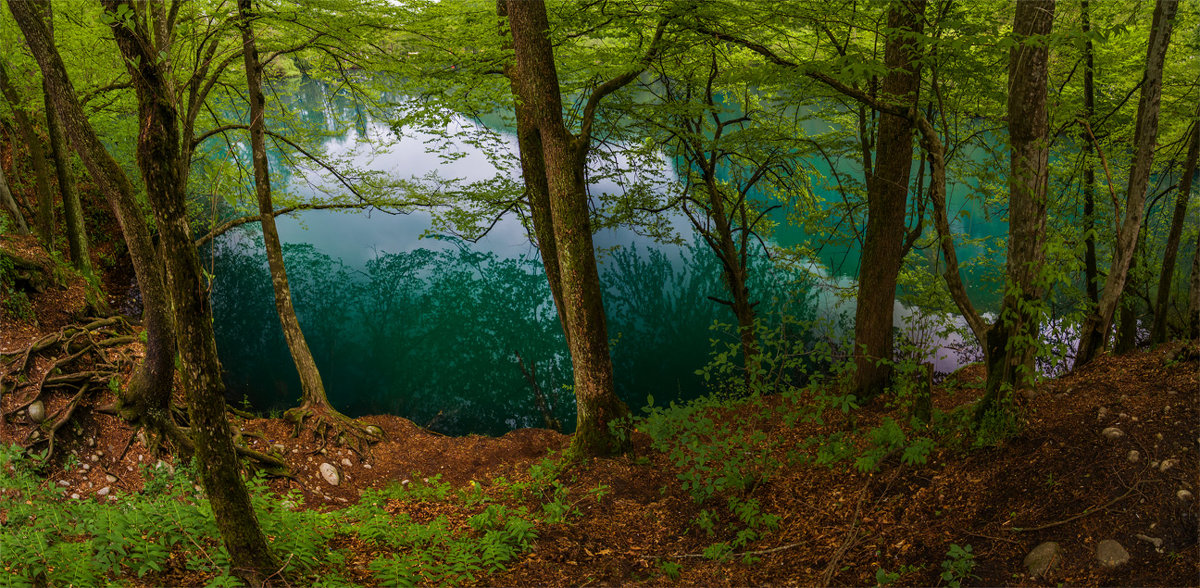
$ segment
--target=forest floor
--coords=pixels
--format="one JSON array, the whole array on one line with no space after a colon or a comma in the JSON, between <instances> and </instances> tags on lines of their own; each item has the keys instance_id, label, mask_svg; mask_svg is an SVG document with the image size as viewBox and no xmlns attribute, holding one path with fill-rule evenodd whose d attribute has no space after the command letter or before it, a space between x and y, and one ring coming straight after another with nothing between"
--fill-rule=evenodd
<instances>
[{"instance_id":1,"label":"forest floor","mask_svg":"<svg viewBox=\"0 0 1200 588\"><path fill-rule=\"evenodd\" d=\"M826 466L783 459L784 453L840 431L869 429L890 413L883 407L861 409L854 420L835 416L820 424L751 416L776 413L792 400L777 395L707 413L717 423L735 428L750 423L781 451L780 464L737 496L779 517L778 524L726 557L714 561L701 555L714 543L734 540L738 525L717 524L710 535L698 522L709 512L729 513L725 498L693 499L680 482L685 471L669 453L653 448L648 435L634 432L632 450L621 457L570 462L558 476L574 501L566 522L539 525L537 541L504 570L478 579L482 585L875 585L882 578L896 585L950 585L941 572L967 559L962 585L1057 585L1200 586L1197 495L1200 491L1200 355L1174 344L1117 357L1106 356L1075 373L1045 382L1021 397L1022 422L1018 433L989 448L937 447L924 464L906 464L892 451L877 470L866 474L847 464ZM457 488L476 486L504 501L503 485L530 479L530 467L568 446L569 437L543 429L518 430L498 438L441 436L396 416L372 416L361 419L382 428L388 438L363 453L325 443L306 432L292 438L290 424L278 419L233 417L233 424L250 447L282 454L295 477L271 480L274 491L301 490L306 508L330 510L355 502L363 490L435 476ZM64 487L64 499L100 500L143 487L142 466L174 458L153 453L120 418L88 409L112 402L112 391L102 389L81 399L73 425L60 431L57 467L48 468L45 484ZM0 352L10 352L83 319L87 309L79 282L30 296L31 312L19 317L0 307ZM983 372L977 365L956 373L934 389L934 406L946 413L979 397ZM443 503L389 503L389 511L424 521L440 515L459 522L483 509L448 500ZM15 394L3 395L0 443L25 441L33 426ZM376 583L366 564L379 548L349 540L339 546L352 552L343 576L368 586ZM1046 577L1031 577L1024 562L1031 549L1050 540L1062 548ZM172 568L128 581L141 585L203 585L208 578ZM1130 555L1127 563L1108 568L1097 561L1096 546L1108 538L1119 542ZM64 406L73 394L51 389L45 398L48 416ZM322 462L335 466L342 473L340 485L329 485L318 471ZM40 378L51 360L36 357L28 377ZM140 343L110 351L137 358ZM1111 440L1101 433L1110 426L1124 434ZM970 545L969 556L951 549Z\"/></svg>"}]
</instances>

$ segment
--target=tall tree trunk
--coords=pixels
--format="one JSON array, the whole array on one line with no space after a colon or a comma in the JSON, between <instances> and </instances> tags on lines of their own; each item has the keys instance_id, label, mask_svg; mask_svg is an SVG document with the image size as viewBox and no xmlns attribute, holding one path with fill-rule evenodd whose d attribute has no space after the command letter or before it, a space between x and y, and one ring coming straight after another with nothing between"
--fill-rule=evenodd
<instances>
[{"instance_id":1,"label":"tall tree trunk","mask_svg":"<svg viewBox=\"0 0 1200 588\"><path fill-rule=\"evenodd\" d=\"M279 567L261 530L240 473L240 467L226 416L225 393L214 337L210 300L188 223L185 194L190 162L182 151L177 108L169 76L169 64L157 58L168 42L166 38L152 36L143 15L135 8L128 22L116 22L110 27L122 53L138 99L139 128L137 160L160 234L168 287L173 302L183 384L188 403L192 437L203 483L236 575L252 585L263 585ZM119 0L104 0L105 9L115 13Z\"/></svg>"},{"instance_id":2,"label":"tall tree trunk","mask_svg":"<svg viewBox=\"0 0 1200 588\"><path fill-rule=\"evenodd\" d=\"M1098 303L1099 298L1095 233L1094 229L1095 219L1095 168L1092 160L1094 148L1089 131L1085 128L1081 133L1080 139L1083 146L1084 164L1084 177L1083 181L1084 209L1083 213L1085 242L1085 287L1088 299L1094 307ZM1088 37L1085 41L1084 51L1085 55L1085 64L1083 77L1084 87L1084 115L1089 127L1094 120L1095 110L1094 65L1094 52L1092 40ZM1085 35L1090 32L1089 5L1088 0L1081 0L1081 13L1082 29Z\"/></svg>"},{"instance_id":3,"label":"tall tree trunk","mask_svg":"<svg viewBox=\"0 0 1200 588\"><path fill-rule=\"evenodd\" d=\"M1047 96L1048 68L1048 48L1043 38L1051 32L1054 20L1055 4L1053 0L1028 0L1017 3L1013 31L1021 42L1010 51L1009 70L1008 124L1010 145L1010 174L1009 227L1005 294L998 319L987 333L987 377L984 396L976 416L981 418L998 405L1012 387L1025 384L1034 378L1032 362L1035 343L1039 336L1038 314L1042 305L1042 292L1038 284L1044 259L1049 154Z\"/></svg>"},{"instance_id":4,"label":"tall tree trunk","mask_svg":"<svg viewBox=\"0 0 1200 588\"><path fill-rule=\"evenodd\" d=\"M306 341L294 309L274 215L269 170L265 144L265 102L262 90L262 65L259 60L252 24L253 13L250 0L238 0L244 60L248 89L250 120L249 125L256 192L264 241L274 292L275 304L287 345L300 378L302 390L302 409L327 411L331 410L322 379Z\"/></svg>"},{"instance_id":5,"label":"tall tree trunk","mask_svg":"<svg viewBox=\"0 0 1200 588\"><path fill-rule=\"evenodd\" d=\"M0 203L11 216L16 227L15 232L19 235L28 235L30 232L28 225L13 196L6 178L2 167L0 167Z\"/></svg>"},{"instance_id":6,"label":"tall tree trunk","mask_svg":"<svg viewBox=\"0 0 1200 588\"><path fill-rule=\"evenodd\" d=\"M1184 322L1187 329L1187 337L1194 340L1200 338L1200 235L1198 235L1193 254L1190 279L1188 312Z\"/></svg>"},{"instance_id":7,"label":"tall tree trunk","mask_svg":"<svg viewBox=\"0 0 1200 588\"><path fill-rule=\"evenodd\" d=\"M33 170L37 200L37 215L35 221L35 229L43 245L49 250L54 250L54 229L53 194L50 187L47 163L43 145L16 89L13 85L4 65L0 62L0 91L9 104L14 116L17 126L29 152Z\"/></svg>"},{"instance_id":8,"label":"tall tree trunk","mask_svg":"<svg viewBox=\"0 0 1200 588\"><path fill-rule=\"evenodd\" d=\"M1158 284L1151 338L1153 343L1161 343L1167 340L1167 327L1172 285L1179 246L1186 217L1193 180L1197 170L1197 161L1200 154L1200 107L1198 107L1197 118L1192 127L1189 144L1170 229L1164 251L1162 266Z\"/></svg>"},{"instance_id":9,"label":"tall tree trunk","mask_svg":"<svg viewBox=\"0 0 1200 588\"><path fill-rule=\"evenodd\" d=\"M719 184L716 175L716 159L702 163L705 184L709 199L709 209L716 234L715 241L710 239L710 244L715 245L716 253L722 264L722 275L731 296L730 306L738 323L738 332L743 354L745 373L745 382L748 392L758 377L760 354L755 329L755 314L747 285L747 270L744 253L734 241L734 226L725 205L726 197ZM695 152L700 153L700 147L695 147Z\"/></svg>"},{"instance_id":10,"label":"tall tree trunk","mask_svg":"<svg viewBox=\"0 0 1200 588\"><path fill-rule=\"evenodd\" d=\"M1134 144L1135 151L1126 192L1126 207L1123 222L1117 236L1112 262L1098 306L1086 318L1082 327L1075 360L1076 367L1091 362L1104 347L1116 307L1124 287L1142 223L1157 131L1163 69L1175 14L1178 7L1178 0L1157 0L1154 11L1135 129Z\"/></svg>"},{"instance_id":11,"label":"tall tree trunk","mask_svg":"<svg viewBox=\"0 0 1200 588\"><path fill-rule=\"evenodd\" d=\"M855 394L861 399L869 399L881 393L890 383L893 354L893 316L897 278L902 261L902 245L906 235L905 218L913 151L912 122L906 118L885 113L880 118L874 166L865 165L863 169L874 169L867 176L868 200L868 216L861 258L855 321L855 355L856 361ZM925 0L898 0L891 5L888 15L889 36L886 42L885 59L888 71L882 82L883 100L905 105L915 105L920 84L919 47L912 34L923 31Z\"/></svg>"},{"instance_id":12,"label":"tall tree trunk","mask_svg":"<svg viewBox=\"0 0 1200 588\"><path fill-rule=\"evenodd\" d=\"M94 273L90 257L89 242L84 221L81 202L72 167L71 155L53 102L48 84L43 80L43 100L46 113L49 140L59 191L63 206L68 246L73 266L86 276ZM46 3L44 18L51 41L54 42L53 16L51 4Z\"/></svg>"},{"instance_id":13,"label":"tall tree trunk","mask_svg":"<svg viewBox=\"0 0 1200 588\"><path fill-rule=\"evenodd\" d=\"M170 304L157 251L151 242L149 230L130 181L99 139L83 111L60 56L36 8L47 2L10 0L8 4L41 71L61 121L91 176L105 195L120 225L132 262L143 302L143 324L147 336L145 358L120 396L121 416L134 423L147 424L161 431L173 425L169 409L173 381L176 346Z\"/></svg>"},{"instance_id":14,"label":"tall tree trunk","mask_svg":"<svg viewBox=\"0 0 1200 588\"><path fill-rule=\"evenodd\" d=\"M562 289L562 300L572 358L577 409L577 428L572 447L586 455L604 455L623 450L623 443L609 430L608 423L627 414L629 410L614 392L605 318L593 245L584 177L588 141L585 134L577 139L568 132L563 122L560 89L548 32L549 27L544 2L540 0L508 0L507 9L515 56L514 77L518 101L527 106L541 138L553 231Z\"/></svg>"}]
</instances>

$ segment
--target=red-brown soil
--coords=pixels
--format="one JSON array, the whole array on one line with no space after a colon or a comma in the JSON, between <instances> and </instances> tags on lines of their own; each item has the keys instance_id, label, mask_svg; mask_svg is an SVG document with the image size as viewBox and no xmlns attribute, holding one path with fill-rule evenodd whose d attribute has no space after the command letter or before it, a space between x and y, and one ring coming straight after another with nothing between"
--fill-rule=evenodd
<instances>
[{"instance_id":1,"label":"red-brown soil","mask_svg":"<svg viewBox=\"0 0 1200 588\"><path fill-rule=\"evenodd\" d=\"M938 576L951 544L972 546L976 563L970 585L1096 585L1151 586L1200 585L1200 547L1197 543L1197 502L1176 497L1181 489L1200 495L1200 379L1197 355L1167 359L1177 345L1101 359L1076 373L1043 383L1022 405L1022 431L993 448L937 450L926 465L907 466L893 454L878 472L864 475L844 465L834 468L803 464L784 466L748 493L766 512L781 515L779 528L745 547L756 560L710 561L698 556L710 543L732 539L729 531L710 537L691 524L701 509L724 509L724 498L697 504L681 488L677 468L640 433L628 455L572 464L561 476L579 512L565 523L541 525L535 546L506 570L480 580L485 585L875 585L877 568L903 572L897 585L946 585ZM570 438L548 430L518 430L499 438L440 436L393 415L363 418L385 430L387 438L364 455L322 443L307 432L295 439L283 420L233 418L249 445L264 451L279 443L296 479L278 478L270 484L278 491L299 487L311 508L334 508L356 501L363 488L378 488L407 479L439 475L457 487L475 482L488 487L497 475L512 481L526 479L529 466L565 446ZM172 458L151 453L128 426L115 417L87 410L112 401L107 389L85 399L77 414L78 432L66 427L58 451L90 467L51 468L47 484L65 482L69 492L90 500L103 485L134 492L142 487L139 465ZM37 324L0 313L0 351L12 351L79 318L84 303L77 285L31 297ZM846 428L845 419L833 418L823 427L769 420L761 427L787 451L808 438ZM978 397L981 372L969 367L935 390L935 406L945 411ZM1030 579L1021 561L1032 548L1047 540L1062 544L1062 561L1046 579ZM1130 562L1113 569L1100 567L1094 549L1102 539L1116 539L1130 552ZM345 575L370 584L368 546L345 543L354 552ZM21 441L31 425L25 416L0 421L0 442ZM322 461L338 465L345 476L338 487L324 483L316 469ZM184 575L148 576L138 582L202 584L206 579ZM856 427L867 429L887 414L883 408L861 410ZM729 422L747 422L749 406L716 416ZM1110 425L1121 428L1126 436L1109 442L1099 432ZM452 514L467 508L449 503L419 507ZM682 566L677 580L661 573L663 560ZM67 392L53 391L47 410L66 402ZM1135 536L1139 534L1163 540L1161 550ZM5 393L0 408L7 412L17 400ZM588 490L608 486L600 500L589 497ZM786 400L772 396L765 406L777 407ZM1140 453L1138 462L1128 460L1130 449Z\"/></svg>"}]
</instances>

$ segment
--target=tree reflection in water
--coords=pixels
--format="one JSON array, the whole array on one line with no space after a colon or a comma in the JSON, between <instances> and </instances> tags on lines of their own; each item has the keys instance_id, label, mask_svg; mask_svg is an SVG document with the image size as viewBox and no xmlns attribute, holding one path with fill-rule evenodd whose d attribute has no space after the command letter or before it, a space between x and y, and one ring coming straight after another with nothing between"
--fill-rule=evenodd
<instances>
[{"instance_id":1,"label":"tree reflection in water","mask_svg":"<svg viewBox=\"0 0 1200 588\"><path fill-rule=\"evenodd\" d=\"M572 430L575 411L570 360L539 260L525 256L503 257L452 241L449 247L380 254L355 269L305 243L283 246L297 312L335 407L351 416L382 413L397 414L444 433L501 434L513 428L543 426L546 421L522 365L533 375L553 417ZM723 287L715 260L701 248L692 248L673 258L660 250L629 247L608 254L601 268L618 393L636 408L651 394L659 402L697 397L707 390L696 371L708 361L714 338L723 343L736 341L729 329L713 328L714 323L731 323L730 311L708 297L722 297ZM239 238L222 238L213 251L216 334L232 403L247 398L257 411L283 410L297 404L300 387L273 308L272 290L259 235L241 230ZM770 262L761 258L752 289L769 312L794 306L809 309L804 289L777 277L781 273L765 271ZM778 313L764 312L767 321L778 321Z\"/></svg>"}]
</instances>

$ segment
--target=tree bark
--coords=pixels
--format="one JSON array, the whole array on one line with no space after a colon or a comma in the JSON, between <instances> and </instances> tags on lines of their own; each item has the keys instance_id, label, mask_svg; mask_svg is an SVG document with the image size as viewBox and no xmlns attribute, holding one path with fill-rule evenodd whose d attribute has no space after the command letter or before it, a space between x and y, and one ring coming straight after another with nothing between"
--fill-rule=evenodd
<instances>
[{"instance_id":1,"label":"tree bark","mask_svg":"<svg viewBox=\"0 0 1200 588\"><path fill-rule=\"evenodd\" d=\"M20 210L13 196L6 178L2 167L0 167L0 203L12 218L15 225L15 232L19 235L27 235L31 233L23 215Z\"/></svg>"},{"instance_id":2,"label":"tree bark","mask_svg":"<svg viewBox=\"0 0 1200 588\"><path fill-rule=\"evenodd\" d=\"M56 111L48 84L43 80L43 99L46 116L51 155L54 163L59 191L63 206L66 233L69 251L73 266L84 275L93 275L94 271L91 263L89 241L83 217L82 207L72 167L71 155ZM54 40L53 17L51 4L46 3L44 16L46 27L52 43Z\"/></svg>"},{"instance_id":3,"label":"tree bark","mask_svg":"<svg viewBox=\"0 0 1200 588\"><path fill-rule=\"evenodd\" d=\"M158 61L159 49L167 44L167 38L152 36L144 15L136 8L127 23L115 22L110 26L122 54L138 98L139 134L137 145L137 160L160 234L168 288L173 303L183 385L188 404L192 434L203 483L236 575L255 587L267 582L279 567L265 540L240 475L240 464L233 443L224 401L225 390L215 344L210 301L187 220L186 185L191 162L181 147L177 106L169 75L169 63ZM103 0L106 9L115 13L119 0Z\"/></svg>"},{"instance_id":4,"label":"tree bark","mask_svg":"<svg viewBox=\"0 0 1200 588\"><path fill-rule=\"evenodd\" d=\"M1198 156L1200 156L1200 108L1198 108L1197 119L1193 124L1190 136L1190 141L1186 157L1170 229L1164 251L1163 262L1159 279L1154 314L1154 320L1151 332L1151 340L1155 343L1165 342L1168 337L1167 329L1172 285L1179 246L1186 217L1193 180L1196 173ZM1195 256L1200 257L1200 252L1195 252Z\"/></svg>"},{"instance_id":5,"label":"tree bark","mask_svg":"<svg viewBox=\"0 0 1200 588\"><path fill-rule=\"evenodd\" d=\"M265 101L262 91L262 65L259 59L252 23L253 16L250 0L238 0L244 60L247 80L250 117L249 122L256 193L264 241L274 293L275 304L287 345L300 378L302 390L302 408L319 408L325 410L332 410L319 372L295 313L275 219L265 141Z\"/></svg>"},{"instance_id":6,"label":"tree bark","mask_svg":"<svg viewBox=\"0 0 1200 588\"><path fill-rule=\"evenodd\" d=\"M1195 340L1200 338L1200 235L1198 235L1196 244L1194 248L1190 280L1188 312L1185 321L1187 328L1187 338Z\"/></svg>"},{"instance_id":7,"label":"tree bark","mask_svg":"<svg viewBox=\"0 0 1200 588\"><path fill-rule=\"evenodd\" d=\"M1117 304L1123 291L1143 220L1146 196L1156 140L1163 69L1175 14L1178 7L1178 0L1157 0L1154 11L1135 129L1134 144L1135 151L1126 194L1126 208L1123 221L1117 236L1112 263L1097 308L1088 314L1082 327L1075 360L1076 367L1088 364L1103 350Z\"/></svg>"},{"instance_id":8,"label":"tree bark","mask_svg":"<svg viewBox=\"0 0 1200 588\"><path fill-rule=\"evenodd\" d=\"M34 176L37 199L37 215L35 221L35 229L42 244L49 250L54 250L54 229L53 196L49 182L49 173L43 145L16 89L12 84L5 67L0 62L0 91L9 104L19 131L29 151Z\"/></svg>"},{"instance_id":9,"label":"tree bark","mask_svg":"<svg viewBox=\"0 0 1200 588\"><path fill-rule=\"evenodd\" d=\"M855 357L856 361L855 394L861 399L869 399L881 393L890 384L893 358L893 319L897 278L902 261L902 247L906 233L905 219L913 152L912 122L906 118L883 112L879 124L874 166L864 164L864 169L874 170L867 174L868 216L861 258L855 320ZM889 70L881 83L885 99L903 105L915 105L920 84L919 49L912 34L923 31L925 0L904 0L892 3L888 16L889 35L885 49L885 62Z\"/></svg>"},{"instance_id":10,"label":"tree bark","mask_svg":"<svg viewBox=\"0 0 1200 588\"><path fill-rule=\"evenodd\" d=\"M1045 237L1049 165L1047 92L1049 51L1044 37L1050 33L1054 20L1055 4L1053 0L1029 0L1017 3L1013 26L1014 34L1022 41L1010 51L1009 69L1008 124L1010 146L1009 203L1009 230L1007 250L1006 289L998 319L987 334L987 377L984 397L978 409L977 419L984 417L1003 400L1011 387L1029 384L1035 376L1033 360L1039 333L1039 315L1042 304L1041 272L1045 257Z\"/></svg>"},{"instance_id":11,"label":"tree bark","mask_svg":"<svg viewBox=\"0 0 1200 588\"><path fill-rule=\"evenodd\" d=\"M143 422L160 429L170 420L169 402L173 385L175 346L174 329L167 292L157 251L151 242L149 230L129 179L99 139L83 111L60 56L36 8L46 4L46 0L10 0L8 4L40 69L62 123L91 176L105 195L121 227L138 283L143 303L143 323L147 336L145 358L120 396L122 416L134 423Z\"/></svg>"},{"instance_id":12,"label":"tree bark","mask_svg":"<svg viewBox=\"0 0 1200 588\"><path fill-rule=\"evenodd\" d=\"M1084 164L1083 193L1084 199L1083 210L1085 249L1085 289L1090 302L1094 307L1098 302L1099 296L1095 233L1095 169L1092 161L1094 146L1088 130L1084 129L1079 136L1083 146ZM1085 119L1090 127L1095 117L1094 58L1094 50L1091 38L1086 38L1084 48L1085 64L1083 78ZM1082 31L1086 34L1090 32L1089 5L1088 0L1081 0L1081 11Z\"/></svg>"},{"instance_id":13,"label":"tree bark","mask_svg":"<svg viewBox=\"0 0 1200 588\"><path fill-rule=\"evenodd\" d=\"M609 430L608 423L627 414L629 410L614 392L605 318L593 246L584 176L588 141L586 132L577 138L568 132L563 121L559 83L548 33L549 29L544 2L540 0L507 0L507 11L515 56L514 76L518 102L527 106L541 139L554 239L562 289L562 302L572 358L577 409L577 427L572 446L584 455L604 455L621 451L625 444Z\"/></svg>"}]
</instances>

